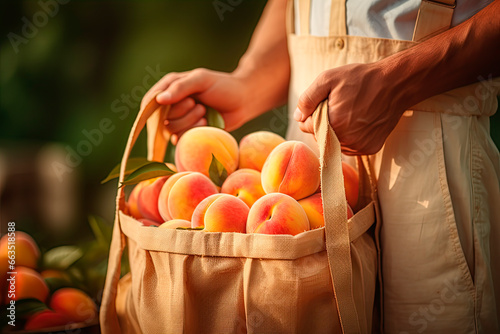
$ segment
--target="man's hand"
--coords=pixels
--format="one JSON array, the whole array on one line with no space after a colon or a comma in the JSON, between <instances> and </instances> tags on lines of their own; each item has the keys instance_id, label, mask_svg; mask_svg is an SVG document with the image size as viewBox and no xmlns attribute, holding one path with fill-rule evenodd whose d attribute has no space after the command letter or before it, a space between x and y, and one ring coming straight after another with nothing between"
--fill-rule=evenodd
<instances>
[{"instance_id":1,"label":"man's hand","mask_svg":"<svg viewBox=\"0 0 500 334\"><path fill-rule=\"evenodd\" d=\"M243 81L231 74L202 69L196 69L191 71L179 73L169 73L156 83L143 98L142 105L146 104L157 94L157 102L164 105L172 105L165 122L166 130L172 134L172 140L175 145L178 138L191 127L207 125L204 116L206 112L205 106L210 106L221 112L226 124L226 130L231 131L242 125L247 119L243 116L245 107L246 87Z\"/></svg>"},{"instance_id":2,"label":"man's hand","mask_svg":"<svg viewBox=\"0 0 500 334\"><path fill-rule=\"evenodd\" d=\"M305 132L314 133L311 115L322 101L328 98L328 108L330 123L337 135L341 144L343 152L347 154L374 154L380 150L389 134L394 128L407 106L396 102L400 101L400 87L394 85L394 81L387 80L375 62L370 64L352 64L328 70L321 73L299 98L298 105L294 115L295 120L299 122L300 129Z\"/></svg>"},{"instance_id":3,"label":"man's hand","mask_svg":"<svg viewBox=\"0 0 500 334\"><path fill-rule=\"evenodd\" d=\"M500 77L500 19L500 1L494 1L473 17L457 26L412 47L371 64L351 64L323 72L300 97L295 117L304 132L313 132L310 116L320 102L328 98L330 123L335 130L345 154L373 154L379 150L405 110L426 99L450 90L476 82L482 77Z\"/></svg>"}]
</instances>

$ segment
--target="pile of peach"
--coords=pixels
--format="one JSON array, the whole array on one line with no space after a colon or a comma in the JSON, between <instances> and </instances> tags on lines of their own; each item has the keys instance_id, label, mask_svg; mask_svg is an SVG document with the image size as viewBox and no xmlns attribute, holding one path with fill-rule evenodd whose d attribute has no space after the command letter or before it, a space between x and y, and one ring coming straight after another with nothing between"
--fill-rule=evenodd
<instances>
[{"instance_id":1,"label":"pile of peach","mask_svg":"<svg viewBox=\"0 0 500 334\"><path fill-rule=\"evenodd\" d=\"M296 141L286 141L278 135L270 132L262 131L252 133L242 138L239 144L232 135L225 131L214 127L198 127L187 131L179 140L175 154L175 167L178 172L170 176L165 176L143 181L132 190L127 203L127 212L147 226L152 225L164 228L197 228L209 232L228 232L282 234L295 235L304 231L324 226L322 202L320 188L320 168L318 156L306 144ZM358 175L354 168L343 162L344 181L348 205L348 217L352 216L351 206L356 205L358 194ZM228 176L219 188L210 178L209 168L212 161L212 155L224 166Z\"/></svg>"},{"instance_id":2,"label":"pile of peach","mask_svg":"<svg viewBox=\"0 0 500 334\"><path fill-rule=\"evenodd\" d=\"M7 322L14 320L15 328L19 328L20 323L24 323L24 330L37 330L65 326L72 323L82 323L91 324L97 316L97 307L93 300L84 292L78 289L68 287L57 289L51 293L45 279L54 278L64 278L66 273L56 270L45 270L38 272L37 267L40 257L40 251L38 246L31 236L21 231L6 233L0 240L0 292L2 309L7 309ZM29 314L19 315L19 304L28 299L34 299L41 302L36 311ZM10 267L9 260L15 260L15 268ZM15 233L15 249L10 241L14 241Z\"/></svg>"}]
</instances>

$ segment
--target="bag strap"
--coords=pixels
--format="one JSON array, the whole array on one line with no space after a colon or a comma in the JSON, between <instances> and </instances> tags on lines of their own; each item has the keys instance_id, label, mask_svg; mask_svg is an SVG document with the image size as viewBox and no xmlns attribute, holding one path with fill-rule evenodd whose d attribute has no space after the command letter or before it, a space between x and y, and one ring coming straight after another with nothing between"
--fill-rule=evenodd
<instances>
[{"instance_id":1,"label":"bag strap","mask_svg":"<svg viewBox=\"0 0 500 334\"><path fill-rule=\"evenodd\" d=\"M450 28L456 4L456 0L422 0L418 12L415 26L412 40L416 42L420 42L432 37Z\"/></svg>"},{"instance_id":2,"label":"bag strap","mask_svg":"<svg viewBox=\"0 0 500 334\"><path fill-rule=\"evenodd\" d=\"M107 272L100 313L100 322L103 333L117 333L121 332L116 312L116 295L121 272L121 260L126 243L126 239L121 227L119 219L119 211L125 208L125 200L124 187L120 187L117 194L115 219L112 239L110 247ZM160 106L156 101L156 95L144 108L140 110L132 127L121 163L119 180L119 184L123 182L125 177L126 164L130 156L131 151L140 133L146 124L148 125L148 160L162 161L164 157L166 147L169 139L167 134L162 131L162 125L170 106Z\"/></svg>"},{"instance_id":3,"label":"bag strap","mask_svg":"<svg viewBox=\"0 0 500 334\"><path fill-rule=\"evenodd\" d=\"M320 153L321 177L322 198L325 222L325 229L326 247L335 298L341 325L343 333L360 333L360 327L353 294L353 278L349 232L347 218L347 203L345 195L341 158L341 150L340 143L329 123L327 102L322 102L313 115L314 130Z\"/></svg>"}]
</instances>

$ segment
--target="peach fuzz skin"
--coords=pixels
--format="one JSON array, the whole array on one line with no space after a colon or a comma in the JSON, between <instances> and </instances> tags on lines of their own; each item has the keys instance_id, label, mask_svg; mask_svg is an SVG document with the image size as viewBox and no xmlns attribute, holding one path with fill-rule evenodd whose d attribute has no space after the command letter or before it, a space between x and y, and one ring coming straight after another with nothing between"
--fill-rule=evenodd
<instances>
[{"instance_id":1,"label":"peach fuzz skin","mask_svg":"<svg viewBox=\"0 0 500 334\"><path fill-rule=\"evenodd\" d=\"M191 226L191 222L187 220L181 219L174 219L169 221L168 221L160 225L159 227L163 229L175 229L179 227L188 228L192 227Z\"/></svg>"},{"instance_id":2,"label":"peach fuzz skin","mask_svg":"<svg viewBox=\"0 0 500 334\"><path fill-rule=\"evenodd\" d=\"M261 171L266 159L272 150L278 145L286 141L285 139L275 133L267 131L256 131L245 136L240 140L239 147L239 169L247 168L254 169L258 171Z\"/></svg>"},{"instance_id":3,"label":"peach fuzz skin","mask_svg":"<svg viewBox=\"0 0 500 334\"><path fill-rule=\"evenodd\" d=\"M150 184L146 186L141 190L137 201L139 210L141 217L155 222L160 223L164 221L158 209L158 205L157 205L161 190L166 181L168 180L169 176L164 176L153 179L154 181Z\"/></svg>"},{"instance_id":4,"label":"peach fuzz skin","mask_svg":"<svg viewBox=\"0 0 500 334\"><path fill-rule=\"evenodd\" d=\"M297 141L287 141L277 146L269 155L263 167L261 174L261 179L263 188L267 194L277 192L286 194L297 200L310 196L317 191L320 183L320 170L319 160L315 153L304 143Z\"/></svg>"},{"instance_id":5,"label":"peach fuzz skin","mask_svg":"<svg viewBox=\"0 0 500 334\"><path fill-rule=\"evenodd\" d=\"M13 246L9 244L9 233L6 233L0 240L0 257L7 260L9 255L13 255L15 253L15 264L18 266L22 266L32 268L37 268L37 263L40 257L40 251L38 246L32 237L28 234L24 232L20 231L15 231L15 251L11 247L11 249L8 248ZM8 252L9 250L14 252L10 254ZM11 240L14 237L14 236L11 236Z\"/></svg>"},{"instance_id":6,"label":"peach fuzz skin","mask_svg":"<svg viewBox=\"0 0 500 334\"><path fill-rule=\"evenodd\" d=\"M78 289L72 288L61 288L54 292L50 301L50 308L64 315L73 322L91 322L97 315L97 307L93 300L84 292Z\"/></svg>"},{"instance_id":7,"label":"peach fuzz skin","mask_svg":"<svg viewBox=\"0 0 500 334\"><path fill-rule=\"evenodd\" d=\"M246 233L246 226L249 209L247 205L241 200L234 196L226 194L216 194L211 196L210 196L200 203L193 213L192 222L192 227L197 227L204 226L204 232L235 232Z\"/></svg>"},{"instance_id":8,"label":"peach fuzz skin","mask_svg":"<svg viewBox=\"0 0 500 334\"><path fill-rule=\"evenodd\" d=\"M50 310L44 310L31 315L26 321L24 329L32 331L42 329L57 327L64 326L72 322L71 320L67 318L64 314Z\"/></svg>"},{"instance_id":9,"label":"peach fuzz skin","mask_svg":"<svg viewBox=\"0 0 500 334\"><path fill-rule=\"evenodd\" d=\"M7 293L6 303L9 303L11 299L16 301L22 299L32 298L37 299L45 303L49 294L49 289L43 278L39 273L34 270L30 268L19 266L15 268L14 272L18 273L13 275L15 275L15 292L13 296L11 296ZM9 286L6 287L9 289Z\"/></svg>"},{"instance_id":10,"label":"peach fuzz skin","mask_svg":"<svg viewBox=\"0 0 500 334\"><path fill-rule=\"evenodd\" d=\"M348 204L352 207L356 206L358 200L359 184L359 177L357 172L354 167L345 162L342 162L342 168L344 180L344 185Z\"/></svg>"},{"instance_id":11,"label":"peach fuzz skin","mask_svg":"<svg viewBox=\"0 0 500 334\"><path fill-rule=\"evenodd\" d=\"M221 193L226 193L238 197L250 207L251 207L256 200L265 195L261 182L261 173L256 170L246 168L244 169L240 169L228 176L221 188Z\"/></svg>"},{"instance_id":12,"label":"peach fuzz skin","mask_svg":"<svg viewBox=\"0 0 500 334\"><path fill-rule=\"evenodd\" d=\"M310 229L309 221L305 212L301 205L294 199L287 195L279 193L271 193L262 197L254 203L249 213L247 223L247 233L282 234L287 234L296 235Z\"/></svg>"},{"instance_id":13,"label":"peach fuzz skin","mask_svg":"<svg viewBox=\"0 0 500 334\"><path fill-rule=\"evenodd\" d=\"M232 135L224 130L213 127L195 127L185 132L179 140L176 147L175 158L175 164L180 172L185 171L194 171L199 172L209 177L209 167L211 163L213 154L216 158L224 167L227 171L229 175L236 170L238 166L238 143Z\"/></svg>"},{"instance_id":14,"label":"peach fuzz skin","mask_svg":"<svg viewBox=\"0 0 500 334\"><path fill-rule=\"evenodd\" d=\"M321 193L316 193L308 197L298 201L304 210L308 218L310 225L311 230L325 226ZM350 206L347 204L347 219L349 219L353 216L353 212Z\"/></svg>"},{"instance_id":15,"label":"peach fuzz skin","mask_svg":"<svg viewBox=\"0 0 500 334\"><path fill-rule=\"evenodd\" d=\"M183 172L172 175L162 187L157 203L159 211L164 221L168 221L174 219L178 219L191 220L192 214L196 207L202 200L211 195L218 193L218 189L208 177L198 172Z\"/></svg>"},{"instance_id":16,"label":"peach fuzz skin","mask_svg":"<svg viewBox=\"0 0 500 334\"><path fill-rule=\"evenodd\" d=\"M128 198L127 205L128 214L136 219L147 218L142 216L140 211L138 202L141 195L142 190L149 185L155 182L156 178L152 179L146 180L137 184L132 190ZM174 165L170 163L166 163L167 167L176 172L177 170Z\"/></svg>"}]
</instances>

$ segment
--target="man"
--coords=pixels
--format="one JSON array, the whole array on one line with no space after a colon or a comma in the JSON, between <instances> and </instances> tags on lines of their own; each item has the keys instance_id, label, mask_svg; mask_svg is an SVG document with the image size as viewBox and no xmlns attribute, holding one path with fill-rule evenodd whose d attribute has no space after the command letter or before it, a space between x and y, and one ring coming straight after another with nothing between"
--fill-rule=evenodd
<instances>
[{"instance_id":1,"label":"man","mask_svg":"<svg viewBox=\"0 0 500 334\"><path fill-rule=\"evenodd\" d=\"M489 117L495 112L499 83L492 79L500 75L500 2L477 4L466 0L458 1L455 11L449 5L443 12L453 13L452 27L431 37L425 35L413 42L404 24L414 26L420 2L400 1L390 4L379 0L369 4L353 1L295 1L294 11L286 12L286 0L273 0L268 3L245 54L234 73L223 73L202 69L165 75L144 97L144 104L160 91L156 98L159 104L173 104L165 124L174 142L189 128L206 124L204 104L222 112L227 130L231 131L268 110L288 102L291 113L287 138L303 140L314 148L313 132L311 115L321 101L328 99L329 120L341 143L343 152L349 155L370 154L378 176L377 183L382 214L381 246L384 311L384 330L389 333L423 332L490 333L499 332L498 313L500 306L500 226L500 160L498 151L489 137ZM421 33L415 27L414 37ZM422 14L422 26L427 18Z\"/></svg>"}]
</instances>

